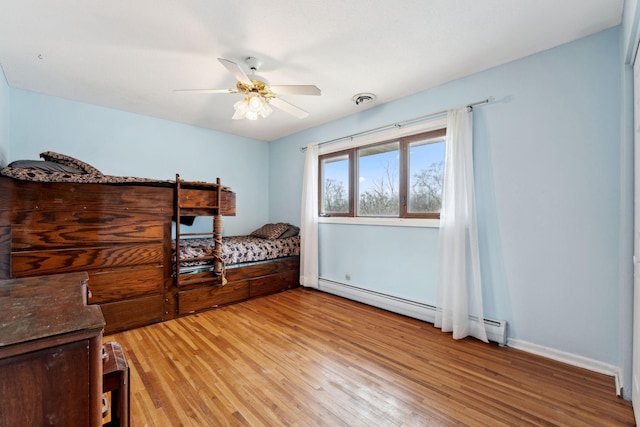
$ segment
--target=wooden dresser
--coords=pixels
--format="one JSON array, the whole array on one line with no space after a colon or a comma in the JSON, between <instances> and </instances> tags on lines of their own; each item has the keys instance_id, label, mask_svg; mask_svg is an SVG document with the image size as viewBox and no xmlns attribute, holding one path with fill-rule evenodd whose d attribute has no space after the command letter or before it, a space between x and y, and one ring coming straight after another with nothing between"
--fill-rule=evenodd
<instances>
[{"instance_id":1,"label":"wooden dresser","mask_svg":"<svg viewBox=\"0 0 640 427\"><path fill-rule=\"evenodd\" d=\"M86 272L64 274L0 281L0 426L58 425L63 426L98 426L102 425L101 408L102 384L102 335L105 323L99 305L87 306Z\"/></svg>"}]
</instances>

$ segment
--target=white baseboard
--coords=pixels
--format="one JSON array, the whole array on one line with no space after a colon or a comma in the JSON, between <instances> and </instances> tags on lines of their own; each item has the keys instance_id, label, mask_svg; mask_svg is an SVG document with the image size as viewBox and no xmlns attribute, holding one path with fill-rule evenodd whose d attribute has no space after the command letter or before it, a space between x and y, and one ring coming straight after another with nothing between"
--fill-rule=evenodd
<instances>
[{"instance_id":1,"label":"white baseboard","mask_svg":"<svg viewBox=\"0 0 640 427\"><path fill-rule=\"evenodd\" d=\"M622 395L621 369L619 367L581 356L551 348L515 339L508 338L507 342L507 346L527 352L539 355L547 358L565 363L599 373L614 377L617 397Z\"/></svg>"},{"instance_id":2,"label":"white baseboard","mask_svg":"<svg viewBox=\"0 0 640 427\"><path fill-rule=\"evenodd\" d=\"M345 284L324 279L320 279L318 289L329 293L360 302L396 313L428 322L429 323L434 323L438 308L432 305L413 301ZM484 321L488 339L501 345L506 345L506 321L490 319L485 318ZM477 317L470 320L477 322Z\"/></svg>"}]
</instances>

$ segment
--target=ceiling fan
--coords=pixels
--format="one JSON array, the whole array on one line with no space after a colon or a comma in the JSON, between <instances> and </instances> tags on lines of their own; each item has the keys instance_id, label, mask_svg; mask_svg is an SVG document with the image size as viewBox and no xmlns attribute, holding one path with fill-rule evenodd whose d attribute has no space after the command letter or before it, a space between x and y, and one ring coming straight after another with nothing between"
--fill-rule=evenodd
<instances>
[{"instance_id":1,"label":"ceiling fan","mask_svg":"<svg viewBox=\"0 0 640 427\"><path fill-rule=\"evenodd\" d=\"M314 85L270 85L265 78L255 74L262 64L258 58L248 57L243 60L251 71L250 76L245 73L238 64L226 59L218 58L218 60L237 80L236 87L229 89L192 89L176 90L182 92L217 93L243 93L245 97L234 104L235 112L232 119L244 119L255 120L259 117L266 118L272 111L270 105L301 119L307 117L309 113L281 99L277 95L305 95L320 96L322 91Z\"/></svg>"}]
</instances>

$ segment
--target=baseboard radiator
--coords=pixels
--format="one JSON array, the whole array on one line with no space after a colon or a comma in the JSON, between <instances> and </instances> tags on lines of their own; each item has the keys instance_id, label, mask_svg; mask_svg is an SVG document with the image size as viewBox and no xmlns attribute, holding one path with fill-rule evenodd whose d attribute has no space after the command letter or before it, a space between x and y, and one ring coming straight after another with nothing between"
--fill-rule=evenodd
<instances>
[{"instance_id":1,"label":"baseboard radiator","mask_svg":"<svg viewBox=\"0 0 640 427\"><path fill-rule=\"evenodd\" d=\"M436 314L439 309L435 306L400 298L377 292L345 284L324 279L319 279L319 290L379 308L431 323L435 322ZM502 346L506 345L507 341L507 322L503 320L496 320L484 318L484 322L487 336L490 341L495 342ZM470 321L478 321L477 317L473 317Z\"/></svg>"}]
</instances>

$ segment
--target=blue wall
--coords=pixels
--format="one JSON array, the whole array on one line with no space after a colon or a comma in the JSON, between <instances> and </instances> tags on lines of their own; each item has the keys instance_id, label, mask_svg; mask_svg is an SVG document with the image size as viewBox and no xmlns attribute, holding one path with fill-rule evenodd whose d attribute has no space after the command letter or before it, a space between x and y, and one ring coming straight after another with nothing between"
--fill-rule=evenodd
<instances>
[{"instance_id":1,"label":"blue wall","mask_svg":"<svg viewBox=\"0 0 640 427\"><path fill-rule=\"evenodd\" d=\"M0 167L6 165L9 155L9 139L10 97L10 90L5 77L2 67L0 65Z\"/></svg>"},{"instance_id":2,"label":"blue wall","mask_svg":"<svg viewBox=\"0 0 640 427\"><path fill-rule=\"evenodd\" d=\"M267 222L268 216L268 143L153 118L86 104L12 88L10 92L11 98L10 133L10 161L21 159L38 159L39 153L46 151L55 151L78 158L91 164L106 174L135 176L162 179L175 179L176 172L185 180L215 181L217 176L237 193L237 217L225 217L224 230L225 235L246 234ZM199 218L195 229L210 229L210 219Z\"/></svg>"},{"instance_id":3,"label":"blue wall","mask_svg":"<svg viewBox=\"0 0 640 427\"><path fill-rule=\"evenodd\" d=\"M620 228L621 86L620 28L615 28L346 118L273 142L270 148L270 216L298 223L303 159L302 146L480 100L492 95L497 102L474 109L476 175L482 270L485 289L485 315L508 320L510 338L620 366L620 324L631 320L619 318L621 283L619 258L621 254ZM345 282L345 273L351 276L350 284L428 303L435 303L435 281L437 270L437 229L322 224L320 228L320 277Z\"/></svg>"}]
</instances>

